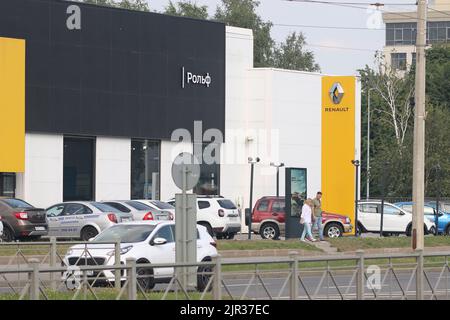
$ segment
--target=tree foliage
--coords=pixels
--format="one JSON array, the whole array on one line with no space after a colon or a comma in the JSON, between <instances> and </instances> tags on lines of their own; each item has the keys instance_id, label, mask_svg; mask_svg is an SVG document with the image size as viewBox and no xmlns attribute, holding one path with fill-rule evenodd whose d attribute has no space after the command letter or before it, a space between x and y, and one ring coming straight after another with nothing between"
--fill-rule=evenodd
<instances>
[{"instance_id":1,"label":"tree foliage","mask_svg":"<svg viewBox=\"0 0 450 320\"><path fill-rule=\"evenodd\" d=\"M195 3L188 1L179 2L175 4L171 1L169 1L169 5L165 9L164 13L170 15L187 17L199 19L204 19L204 20L208 19L208 8L206 5L200 6Z\"/></svg>"},{"instance_id":2,"label":"tree foliage","mask_svg":"<svg viewBox=\"0 0 450 320\"><path fill-rule=\"evenodd\" d=\"M303 34L299 33L293 32L287 36L286 40L274 49L273 66L277 68L315 72L320 71L320 67L315 61L313 52L304 49L306 43L305 38Z\"/></svg>"},{"instance_id":3,"label":"tree foliage","mask_svg":"<svg viewBox=\"0 0 450 320\"><path fill-rule=\"evenodd\" d=\"M271 36L270 32L273 24L269 21L263 21L261 17L257 14L256 10L260 3L255 0L222 0L221 5L217 7L214 19L222 22L228 25L238 27L252 29L254 34L254 65L257 67L265 67L272 66L273 50L275 43Z\"/></svg>"},{"instance_id":4,"label":"tree foliage","mask_svg":"<svg viewBox=\"0 0 450 320\"><path fill-rule=\"evenodd\" d=\"M93 4L105 6L116 7L120 8L127 9L142 11L149 11L149 7L147 2L144 0L119 0L121 1L115 0L82 0L83 2Z\"/></svg>"},{"instance_id":5,"label":"tree foliage","mask_svg":"<svg viewBox=\"0 0 450 320\"><path fill-rule=\"evenodd\" d=\"M415 72L414 67L403 76L393 73L389 70L385 70L386 66L379 62L376 69L366 68L360 71L361 80L363 89L362 102L362 126L366 129L367 121L367 92L371 87L371 106L372 110L370 144L371 142L370 165L371 176L370 180L371 196L377 197L381 195L383 178L385 183L385 195L392 197L412 197L412 182L414 109L409 100L414 97L414 86ZM427 51L427 88L425 154L426 158L425 169L425 192L427 197L435 197L438 190L442 196L450 197L450 110L448 92L450 86L448 80L444 75L450 72L450 47L433 47ZM367 131L363 129L362 140L362 155L363 171L362 192L365 192L366 169ZM401 136L400 140L394 125L393 104L397 105L397 115ZM439 164L440 170L435 170Z\"/></svg>"}]
</instances>

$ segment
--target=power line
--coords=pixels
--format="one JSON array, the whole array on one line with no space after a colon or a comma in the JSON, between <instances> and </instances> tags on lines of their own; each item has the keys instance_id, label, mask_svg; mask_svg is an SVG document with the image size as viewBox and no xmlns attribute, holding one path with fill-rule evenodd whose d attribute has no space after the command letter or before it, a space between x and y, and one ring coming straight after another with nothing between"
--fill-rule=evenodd
<instances>
[{"instance_id":1,"label":"power line","mask_svg":"<svg viewBox=\"0 0 450 320\"><path fill-rule=\"evenodd\" d=\"M334 46L323 45L311 44L306 43L305 46L322 48L333 49L343 50L358 51L371 52L375 52L379 50L380 49L370 49L354 48L350 47Z\"/></svg>"},{"instance_id":2,"label":"power line","mask_svg":"<svg viewBox=\"0 0 450 320\"><path fill-rule=\"evenodd\" d=\"M354 27L334 26L330 26L310 25L288 24L283 24L273 23L274 26L283 27L293 27L308 28L327 29L349 30L365 30L382 31L386 30L385 28L381 28L377 29L364 27Z\"/></svg>"},{"instance_id":3,"label":"power line","mask_svg":"<svg viewBox=\"0 0 450 320\"><path fill-rule=\"evenodd\" d=\"M441 13L447 16L450 16L450 13L445 11L438 10L431 7L428 7L428 9L436 12Z\"/></svg>"},{"instance_id":4,"label":"power line","mask_svg":"<svg viewBox=\"0 0 450 320\"><path fill-rule=\"evenodd\" d=\"M376 7L388 5L389 6L416 6L416 3L383 3L375 2L377 3L361 2L351 2L333 1L313 0L285 0L287 1L294 2L315 3L321 4L340 5L361 5L378 6Z\"/></svg>"}]
</instances>

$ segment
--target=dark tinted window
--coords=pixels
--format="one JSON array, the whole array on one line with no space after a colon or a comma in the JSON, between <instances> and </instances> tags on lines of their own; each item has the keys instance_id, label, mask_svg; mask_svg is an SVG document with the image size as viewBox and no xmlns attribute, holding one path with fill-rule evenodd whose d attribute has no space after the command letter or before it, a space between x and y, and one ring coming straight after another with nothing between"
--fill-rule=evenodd
<instances>
[{"instance_id":1,"label":"dark tinted window","mask_svg":"<svg viewBox=\"0 0 450 320\"><path fill-rule=\"evenodd\" d=\"M122 212L129 213L131 210L126 207L123 205L119 203L113 202L106 202L104 203Z\"/></svg>"},{"instance_id":2,"label":"dark tinted window","mask_svg":"<svg viewBox=\"0 0 450 320\"><path fill-rule=\"evenodd\" d=\"M227 209L237 209L233 202L229 200L225 199L223 200L217 200L217 201L222 208Z\"/></svg>"},{"instance_id":3,"label":"dark tinted window","mask_svg":"<svg viewBox=\"0 0 450 320\"><path fill-rule=\"evenodd\" d=\"M168 203L167 203L160 201L155 200L150 202L158 208L161 209L174 209L174 206Z\"/></svg>"},{"instance_id":4,"label":"dark tinted window","mask_svg":"<svg viewBox=\"0 0 450 320\"><path fill-rule=\"evenodd\" d=\"M22 200L18 199L3 199L2 201L8 204L10 207L15 208L33 208L33 206L26 202Z\"/></svg>"},{"instance_id":5,"label":"dark tinted window","mask_svg":"<svg viewBox=\"0 0 450 320\"><path fill-rule=\"evenodd\" d=\"M132 140L131 145L131 199L159 199L159 179L160 157L160 143L156 141L144 140ZM146 209L137 209L141 211Z\"/></svg>"},{"instance_id":6,"label":"dark tinted window","mask_svg":"<svg viewBox=\"0 0 450 320\"><path fill-rule=\"evenodd\" d=\"M92 202L91 205L98 209L102 212L119 212L119 210L113 207L103 203L96 202Z\"/></svg>"},{"instance_id":7,"label":"dark tinted window","mask_svg":"<svg viewBox=\"0 0 450 320\"><path fill-rule=\"evenodd\" d=\"M115 242L118 238L123 243L132 243L141 242L147 239L153 231L155 229L155 225L132 225L122 224L111 227L107 229L101 233L96 237L95 241L104 242Z\"/></svg>"},{"instance_id":8,"label":"dark tinted window","mask_svg":"<svg viewBox=\"0 0 450 320\"><path fill-rule=\"evenodd\" d=\"M92 210L81 204L74 203L72 204L66 204L65 206L65 210L64 214L67 215L79 215L92 213Z\"/></svg>"},{"instance_id":9,"label":"dark tinted window","mask_svg":"<svg viewBox=\"0 0 450 320\"><path fill-rule=\"evenodd\" d=\"M126 201L125 203L130 206L137 210L142 210L140 211L149 210L152 208L149 206L139 202L135 201Z\"/></svg>"},{"instance_id":10,"label":"dark tinted window","mask_svg":"<svg viewBox=\"0 0 450 320\"><path fill-rule=\"evenodd\" d=\"M283 212L284 214L285 210L285 202L283 201L275 201L274 203L273 201L272 207L272 211L275 212Z\"/></svg>"},{"instance_id":11,"label":"dark tinted window","mask_svg":"<svg viewBox=\"0 0 450 320\"><path fill-rule=\"evenodd\" d=\"M257 207L257 211L260 211L267 212L269 208L269 201L267 200L262 200L264 201L260 201Z\"/></svg>"},{"instance_id":12,"label":"dark tinted window","mask_svg":"<svg viewBox=\"0 0 450 320\"><path fill-rule=\"evenodd\" d=\"M199 209L203 209L208 208L210 207L210 203L207 201L198 201L198 205Z\"/></svg>"}]
</instances>

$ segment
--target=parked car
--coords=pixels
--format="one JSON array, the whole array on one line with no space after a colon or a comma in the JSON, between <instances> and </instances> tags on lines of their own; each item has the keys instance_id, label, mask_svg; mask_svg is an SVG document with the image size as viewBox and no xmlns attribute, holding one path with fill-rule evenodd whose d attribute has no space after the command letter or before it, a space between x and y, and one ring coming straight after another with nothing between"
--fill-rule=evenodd
<instances>
[{"instance_id":1,"label":"parked car","mask_svg":"<svg viewBox=\"0 0 450 320\"><path fill-rule=\"evenodd\" d=\"M173 220L173 214L168 211L164 211L150 207L150 206L141 202L133 200L126 200L124 201L105 201L101 202L113 207L122 212L126 213L130 213L133 215L133 219L137 221L142 220Z\"/></svg>"},{"instance_id":2,"label":"parked car","mask_svg":"<svg viewBox=\"0 0 450 320\"><path fill-rule=\"evenodd\" d=\"M157 210L166 211L170 212L173 216L174 218L175 216L175 208L174 206L170 204L159 200L144 199L140 199L138 200L134 200L145 204Z\"/></svg>"},{"instance_id":3,"label":"parked car","mask_svg":"<svg viewBox=\"0 0 450 320\"><path fill-rule=\"evenodd\" d=\"M2 218L3 234L2 239L6 242L10 242L19 239L30 239L35 240L48 234L48 223L47 225L45 210L40 208L36 208L30 204L22 200L13 198L0 198L0 215Z\"/></svg>"},{"instance_id":4,"label":"parked car","mask_svg":"<svg viewBox=\"0 0 450 320\"><path fill-rule=\"evenodd\" d=\"M256 203L252 212L252 231L257 234L259 234L264 239L278 239L285 231L285 197L279 197L271 196L260 198ZM339 214L323 212L322 216L322 220L324 236L329 237L339 237L346 233L351 232L353 227L352 226L350 218Z\"/></svg>"},{"instance_id":5,"label":"parked car","mask_svg":"<svg viewBox=\"0 0 450 320\"><path fill-rule=\"evenodd\" d=\"M438 233L441 234L450 235L450 213L439 211L438 218ZM436 207L436 203L430 202L426 202L424 206L424 213L425 217L432 222L435 222ZM399 202L394 204L406 211L412 213L413 202Z\"/></svg>"},{"instance_id":6,"label":"parked car","mask_svg":"<svg viewBox=\"0 0 450 320\"><path fill-rule=\"evenodd\" d=\"M104 203L89 201L77 201L73 202L66 202L57 204L50 207L46 210L49 229L48 235L60 238L79 238L85 242L97 235L103 230L118 223L132 221L133 217L131 213L124 213Z\"/></svg>"},{"instance_id":7,"label":"parked car","mask_svg":"<svg viewBox=\"0 0 450 320\"><path fill-rule=\"evenodd\" d=\"M241 219L239 210L232 201L221 196L197 196L197 223L206 227L211 236L215 235L217 239L233 239L236 234L241 231ZM173 199L166 201L173 206L175 206L175 200Z\"/></svg>"},{"instance_id":8,"label":"parked car","mask_svg":"<svg viewBox=\"0 0 450 320\"><path fill-rule=\"evenodd\" d=\"M0 241L2 239L3 233L3 224L1 220L2 220L2 218L0 215Z\"/></svg>"},{"instance_id":9,"label":"parked car","mask_svg":"<svg viewBox=\"0 0 450 320\"><path fill-rule=\"evenodd\" d=\"M409 212L391 203L386 202L384 203L383 224L383 232L387 235L391 235L406 234L407 236L411 236L412 230L412 214ZM358 218L357 231L358 233L369 232L379 233L381 224L381 201L360 201L358 208ZM425 234L433 234L435 229L435 223L427 219L424 219L424 230Z\"/></svg>"},{"instance_id":10,"label":"parked car","mask_svg":"<svg viewBox=\"0 0 450 320\"><path fill-rule=\"evenodd\" d=\"M147 263L162 264L175 263L175 223L158 221L134 221L127 223L119 224L103 231L90 242L86 248L90 254L87 258L85 252L85 245L77 245L70 248L63 261L67 266L76 265L114 265L115 259L111 245L105 244L99 244L95 242L115 242L118 237L121 243L121 263L125 264L127 258L134 258L138 264L137 271L139 284L143 290L152 289L156 283L168 283L174 274L174 268L139 268L139 264ZM211 261L213 257L217 256L216 244L205 228L197 224L197 262ZM205 273L211 272L211 267L198 267L197 286L198 290L204 290L211 276ZM114 271L105 271L99 277L98 272L89 275L93 278L103 278L114 284ZM122 281L126 280L126 273L123 273Z\"/></svg>"}]
</instances>

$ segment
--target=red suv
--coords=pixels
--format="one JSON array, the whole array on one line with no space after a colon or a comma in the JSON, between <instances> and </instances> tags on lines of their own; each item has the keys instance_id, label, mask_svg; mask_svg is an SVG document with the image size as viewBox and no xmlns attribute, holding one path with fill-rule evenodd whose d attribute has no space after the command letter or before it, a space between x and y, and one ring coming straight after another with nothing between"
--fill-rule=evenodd
<instances>
[{"instance_id":1,"label":"red suv","mask_svg":"<svg viewBox=\"0 0 450 320\"><path fill-rule=\"evenodd\" d=\"M269 197L263 197L257 201L252 212L252 231L256 234L260 234L263 239L278 239L281 233L284 233L285 229L285 198L271 196ZM325 212L323 212L322 217L324 237L339 237L344 234L352 231L351 219L346 216Z\"/></svg>"}]
</instances>

